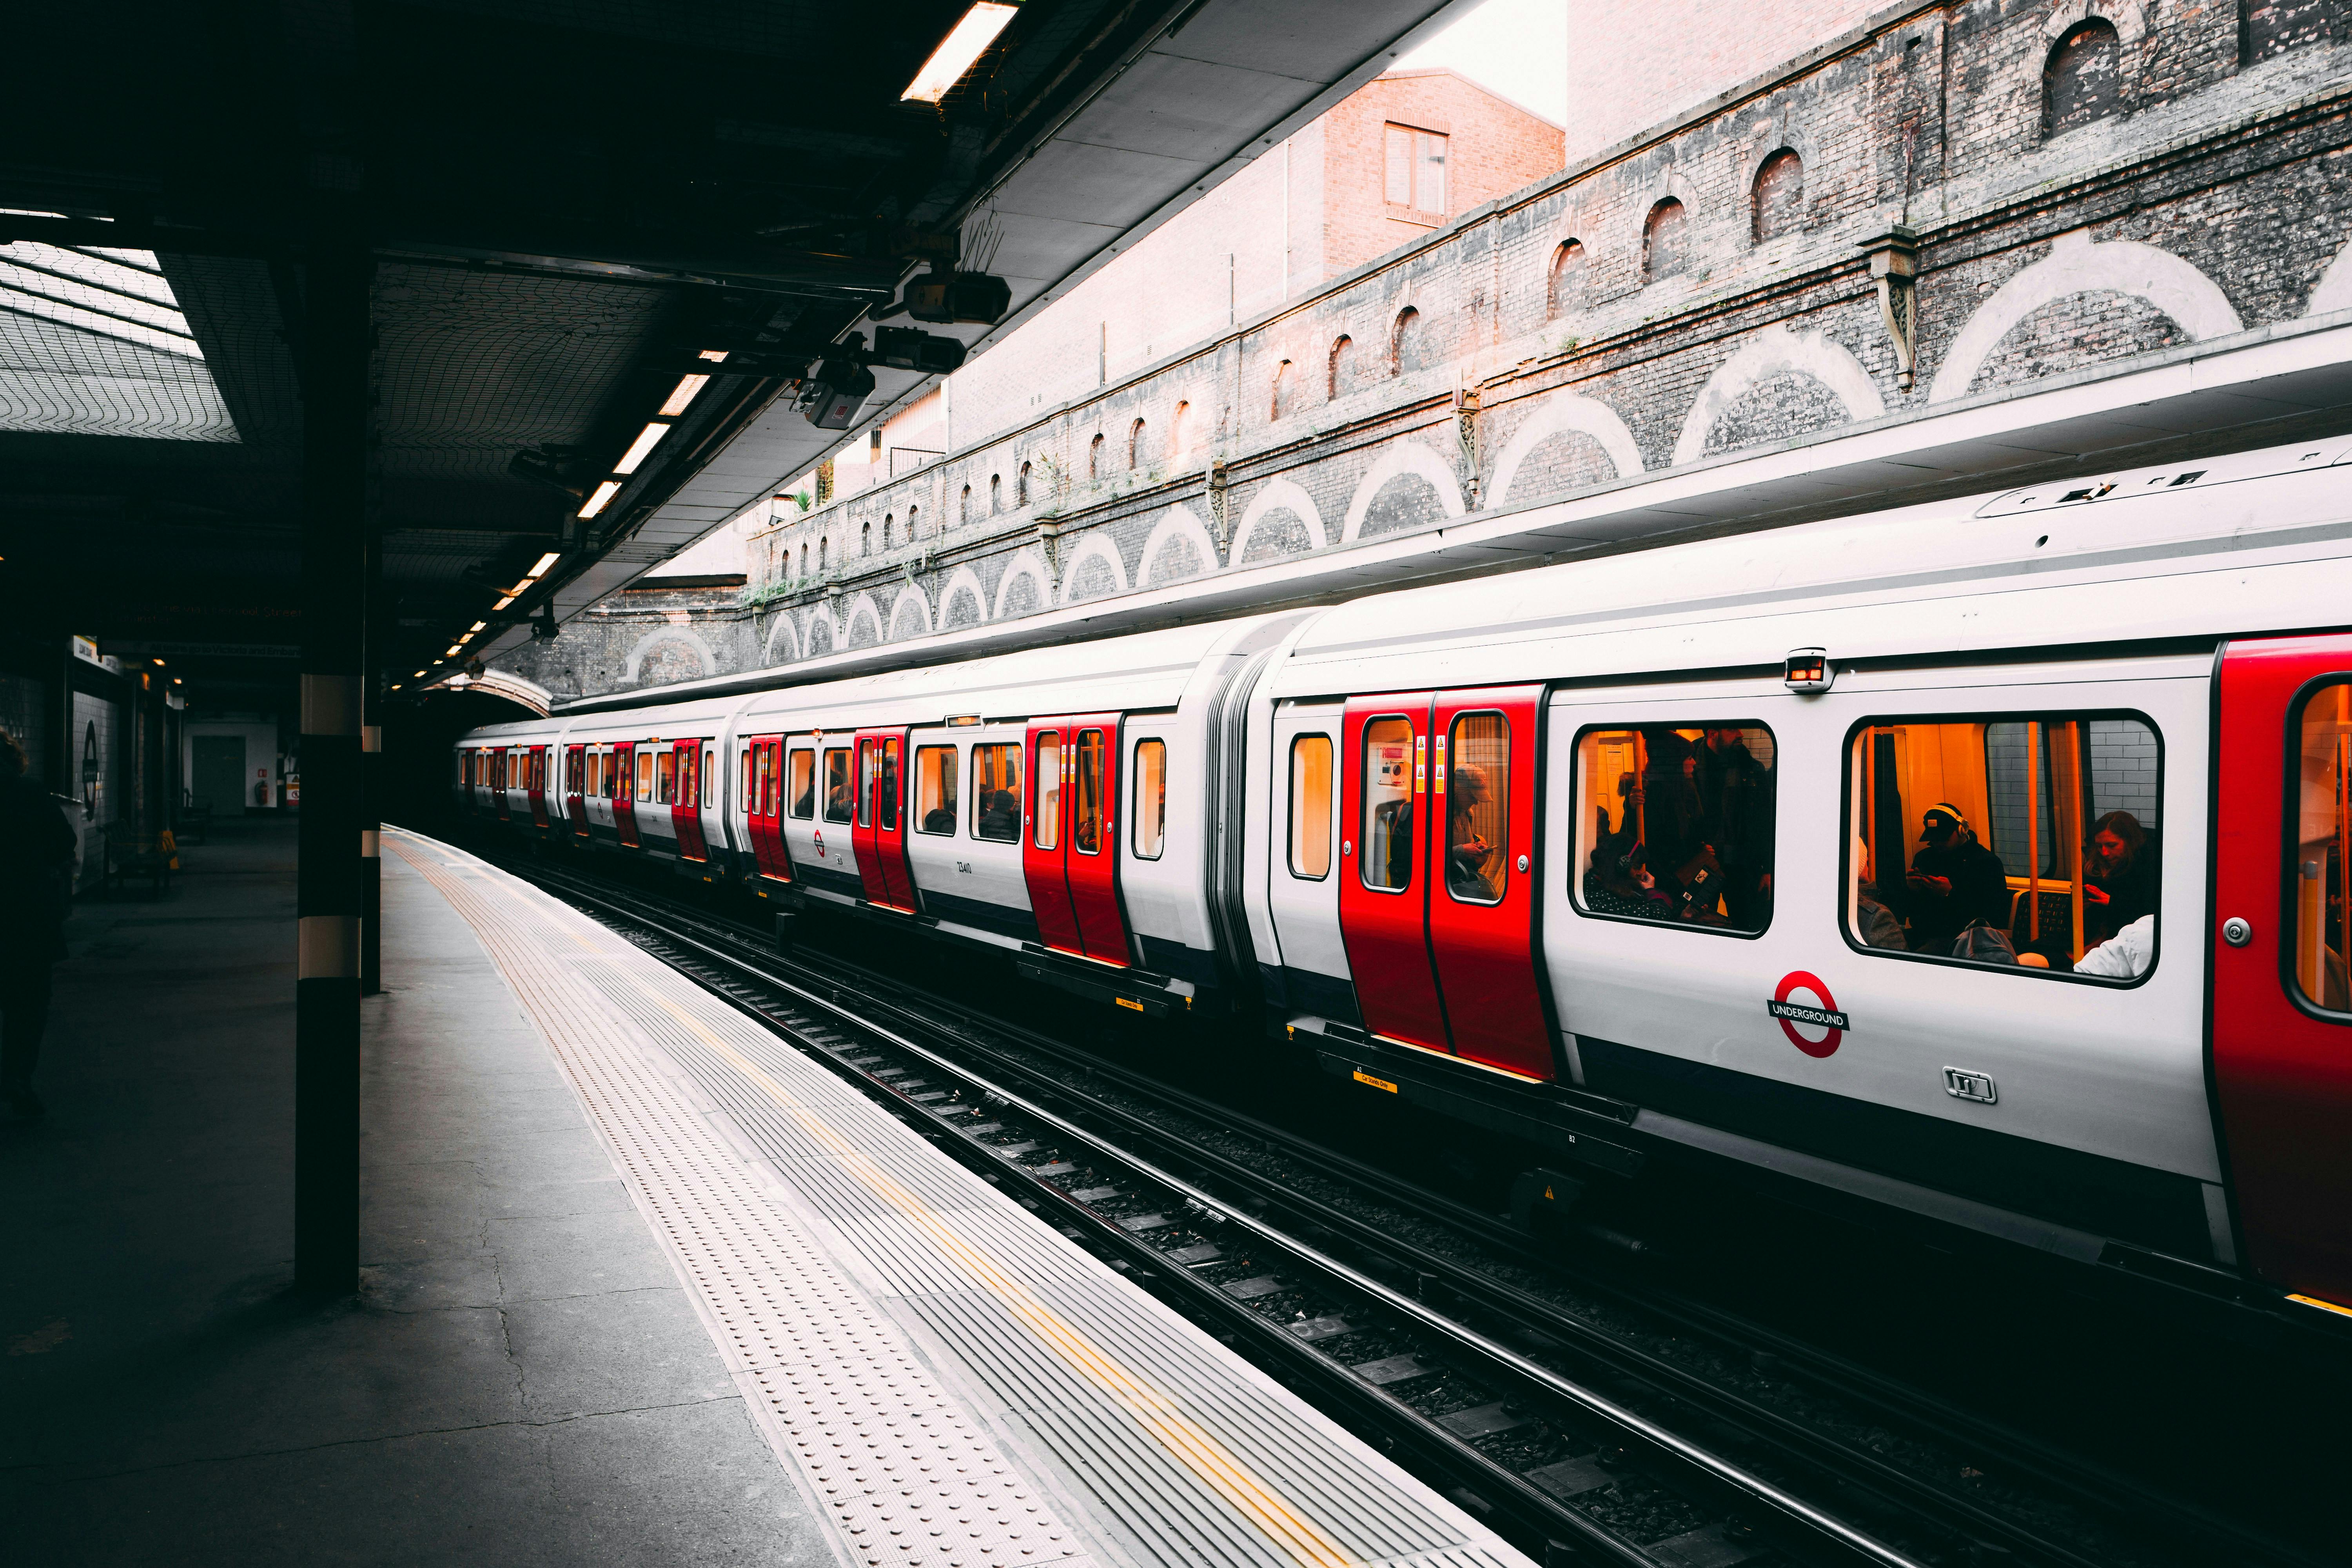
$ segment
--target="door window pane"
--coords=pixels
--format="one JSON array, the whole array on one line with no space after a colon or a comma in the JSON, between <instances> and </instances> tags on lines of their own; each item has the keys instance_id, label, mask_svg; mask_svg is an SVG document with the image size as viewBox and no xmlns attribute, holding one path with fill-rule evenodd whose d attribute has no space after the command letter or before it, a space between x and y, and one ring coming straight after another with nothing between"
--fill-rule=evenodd
<instances>
[{"instance_id":1,"label":"door window pane","mask_svg":"<svg viewBox=\"0 0 2352 1568\"><path fill-rule=\"evenodd\" d=\"M797 819L813 819L815 808L815 753L812 749L800 749L791 752L789 759L791 815Z\"/></svg>"},{"instance_id":2,"label":"door window pane","mask_svg":"<svg viewBox=\"0 0 2352 1568\"><path fill-rule=\"evenodd\" d=\"M1401 891L1411 886L1413 835L1415 737L1412 721L1399 717L1369 721L1364 731L1363 808L1360 865L1363 886L1379 890Z\"/></svg>"},{"instance_id":3,"label":"door window pane","mask_svg":"<svg viewBox=\"0 0 2352 1568\"><path fill-rule=\"evenodd\" d=\"M925 834L953 835L958 814L959 752L954 746L921 747L916 751L916 826Z\"/></svg>"},{"instance_id":4,"label":"door window pane","mask_svg":"<svg viewBox=\"0 0 2352 1568\"><path fill-rule=\"evenodd\" d=\"M742 808L747 816L757 815L759 796L756 786L759 748L755 745L747 748L743 753Z\"/></svg>"},{"instance_id":5,"label":"door window pane","mask_svg":"<svg viewBox=\"0 0 2352 1568\"><path fill-rule=\"evenodd\" d=\"M1034 837L1034 846L1045 850L1060 847L1061 750L1058 733L1050 731L1039 735L1035 760L1037 797Z\"/></svg>"},{"instance_id":6,"label":"door window pane","mask_svg":"<svg viewBox=\"0 0 2352 1568\"><path fill-rule=\"evenodd\" d=\"M872 826L875 786L878 765L878 747L875 742L865 741L858 743L858 783L856 805L856 825L862 826Z\"/></svg>"},{"instance_id":7,"label":"door window pane","mask_svg":"<svg viewBox=\"0 0 2352 1568\"><path fill-rule=\"evenodd\" d=\"M748 815L765 816L767 804L772 796L772 751L764 745L755 747L746 757L747 768L752 773L752 781L747 795L746 808Z\"/></svg>"},{"instance_id":8,"label":"door window pane","mask_svg":"<svg viewBox=\"0 0 2352 1568\"><path fill-rule=\"evenodd\" d=\"M851 753L847 748L827 749L824 755L825 793L824 821L846 824L852 820L855 793L851 774Z\"/></svg>"},{"instance_id":9,"label":"door window pane","mask_svg":"<svg viewBox=\"0 0 2352 1568\"><path fill-rule=\"evenodd\" d=\"M655 758L656 771L654 798L656 804L669 804L674 800L676 759L673 752L665 750Z\"/></svg>"},{"instance_id":10,"label":"door window pane","mask_svg":"<svg viewBox=\"0 0 2352 1568\"><path fill-rule=\"evenodd\" d=\"M1105 805L1104 795L1106 746L1103 731L1088 728L1077 736L1075 763L1075 799L1072 810L1073 846L1081 853L1093 855L1100 852Z\"/></svg>"},{"instance_id":11,"label":"door window pane","mask_svg":"<svg viewBox=\"0 0 2352 1568\"><path fill-rule=\"evenodd\" d=\"M878 743L875 748L877 757L877 769L875 781L874 799L877 826L881 831L897 832L899 828L900 796L900 742L891 739Z\"/></svg>"},{"instance_id":12,"label":"door window pane","mask_svg":"<svg viewBox=\"0 0 2352 1568\"><path fill-rule=\"evenodd\" d=\"M972 749L973 780L973 836L980 839L1011 843L1018 840L1021 814L1021 747L1018 743L976 744Z\"/></svg>"},{"instance_id":13,"label":"door window pane","mask_svg":"<svg viewBox=\"0 0 2352 1568\"><path fill-rule=\"evenodd\" d=\"M635 752L635 799L641 802L650 802L653 795L653 756L651 752Z\"/></svg>"},{"instance_id":14,"label":"door window pane","mask_svg":"<svg viewBox=\"0 0 2352 1568\"><path fill-rule=\"evenodd\" d=\"M1163 740L1149 739L1138 742L1135 757L1134 820L1131 831L1134 855L1142 859L1160 859L1163 849L1166 816L1166 747Z\"/></svg>"},{"instance_id":15,"label":"door window pane","mask_svg":"<svg viewBox=\"0 0 2352 1568\"><path fill-rule=\"evenodd\" d=\"M2292 967L2295 985L2305 998L2321 1007L2340 1012L2352 1010L2352 986L2347 986L2346 937L2347 907L2352 907L2352 685L2336 684L2322 688L2306 699L2300 719L2299 806L2293 861L2288 868L2295 911Z\"/></svg>"},{"instance_id":16,"label":"door window pane","mask_svg":"<svg viewBox=\"0 0 2352 1568\"><path fill-rule=\"evenodd\" d=\"M1849 938L1856 946L2009 970L2133 979L2154 965L2160 866L2160 747L2154 729L2135 716L2058 714L1872 720L1856 731L1850 748L1845 915Z\"/></svg>"},{"instance_id":17,"label":"door window pane","mask_svg":"<svg viewBox=\"0 0 2352 1568\"><path fill-rule=\"evenodd\" d=\"M718 752L715 746L706 746L701 752L701 762L698 771L701 784L699 805L702 810L715 809L718 805L718 784L721 773Z\"/></svg>"},{"instance_id":18,"label":"door window pane","mask_svg":"<svg viewBox=\"0 0 2352 1568\"><path fill-rule=\"evenodd\" d=\"M1745 934L1761 931L1770 921L1776 816L1777 748L1769 729L1751 721L1703 719L1622 728L1592 728L1580 733L1576 753L1576 846L1571 875L1580 908L1591 914L1681 924Z\"/></svg>"},{"instance_id":19,"label":"door window pane","mask_svg":"<svg viewBox=\"0 0 2352 1568\"><path fill-rule=\"evenodd\" d=\"M1289 868L1295 877L1319 879L1328 875L1330 861L1332 813L1331 784L1332 742L1328 735L1313 734L1296 737L1291 749Z\"/></svg>"},{"instance_id":20,"label":"door window pane","mask_svg":"<svg viewBox=\"0 0 2352 1568\"><path fill-rule=\"evenodd\" d=\"M1438 762L1437 784L1444 792L1447 823L1445 870L1448 894L1459 902L1498 903L1507 889L1509 871L1508 841L1509 734L1507 721L1500 714L1457 715L1451 728L1445 753Z\"/></svg>"}]
</instances>

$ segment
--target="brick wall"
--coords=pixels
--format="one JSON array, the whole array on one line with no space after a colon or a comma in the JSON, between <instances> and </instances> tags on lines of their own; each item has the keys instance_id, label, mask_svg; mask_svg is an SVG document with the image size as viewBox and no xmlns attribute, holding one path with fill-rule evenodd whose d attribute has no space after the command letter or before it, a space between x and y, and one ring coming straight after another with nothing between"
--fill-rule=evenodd
<instances>
[{"instance_id":1,"label":"brick wall","mask_svg":"<svg viewBox=\"0 0 2352 1568\"><path fill-rule=\"evenodd\" d=\"M756 605L691 609L719 670L756 667L1069 605L1626 479L1958 399L2025 391L2048 374L2116 373L2179 344L2221 342L2302 317L2352 229L2352 46L2320 38L2242 67L2237 11L2207 0L2099 7L2118 18L2116 111L2053 135L2044 121L2044 63L2084 2L1957 0L1895 15L1860 41L1427 234L1420 242L1185 343L1162 342L1097 391L1091 343L1076 393L1060 389L1045 350L1013 419L980 422L958 377L955 452L921 470L803 514L790 508L754 541L774 568L751 584ZM1864 242L1903 222L1921 244L1916 381L1905 386L1867 276ZM1641 243L1648 214L1666 198L1685 206L1686 264L1670 277L1644 276ZM650 626L574 660L557 691L603 690ZM1759 241L1753 204L1758 172L1785 150L1801 167L1770 187L1777 219ZM1408 308L1423 338L1421 368L1391 369L1389 346ZM1567 289L1551 289L1551 258L1572 238L1582 253ZM1358 374L1331 394L1324 371L1344 336ZM813 579L782 565L822 541L828 570ZM962 486L985 498L996 476L1002 508L959 514ZM928 521L915 538L882 533L913 506ZM1275 410L1274 377L1287 361L1298 393ZM569 659L570 630L532 659ZM1087 455L1099 435L1109 460L1090 475ZM1130 467L1127 436L1139 417L1147 433ZM1267 195L1236 180L1233 201Z\"/></svg>"}]
</instances>

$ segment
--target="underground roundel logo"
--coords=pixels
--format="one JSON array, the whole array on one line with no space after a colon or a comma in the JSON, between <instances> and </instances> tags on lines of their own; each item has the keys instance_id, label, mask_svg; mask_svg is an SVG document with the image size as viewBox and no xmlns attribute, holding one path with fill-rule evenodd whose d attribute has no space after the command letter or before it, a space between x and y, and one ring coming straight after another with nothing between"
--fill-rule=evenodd
<instances>
[{"instance_id":1,"label":"underground roundel logo","mask_svg":"<svg viewBox=\"0 0 2352 1568\"><path fill-rule=\"evenodd\" d=\"M814 835L814 845L817 858L822 858L824 855L824 849L822 832L819 828Z\"/></svg>"},{"instance_id":2,"label":"underground roundel logo","mask_svg":"<svg viewBox=\"0 0 2352 1568\"><path fill-rule=\"evenodd\" d=\"M1808 1056L1819 1058L1835 1054L1851 1025L1847 1016L1841 1012L1825 984L1809 972L1796 971L1782 977L1767 1008L1791 1045ZM1826 1030L1822 1038L1809 1038L1800 1026ZM1810 994L1805 1000L1795 999L1800 993Z\"/></svg>"}]
</instances>

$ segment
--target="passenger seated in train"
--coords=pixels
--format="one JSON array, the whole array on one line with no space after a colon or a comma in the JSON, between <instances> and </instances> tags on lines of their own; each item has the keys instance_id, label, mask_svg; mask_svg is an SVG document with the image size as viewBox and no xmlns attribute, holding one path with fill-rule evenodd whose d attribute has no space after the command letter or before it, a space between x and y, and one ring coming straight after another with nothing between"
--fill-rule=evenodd
<instances>
[{"instance_id":1,"label":"passenger seated in train","mask_svg":"<svg viewBox=\"0 0 2352 1568\"><path fill-rule=\"evenodd\" d=\"M2135 919L2114 936L2092 945L2080 961L2073 964L2073 973L2111 978L2135 978L2147 972L2153 960L2156 939L2156 916L2152 912Z\"/></svg>"},{"instance_id":2,"label":"passenger seated in train","mask_svg":"<svg viewBox=\"0 0 2352 1568\"><path fill-rule=\"evenodd\" d=\"M2158 892L2158 857L2152 839L2132 813L2115 809L2098 819L2084 864L2085 941L2114 937L2139 920L2157 911Z\"/></svg>"},{"instance_id":3,"label":"passenger seated in train","mask_svg":"<svg viewBox=\"0 0 2352 1568\"><path fill-rule=\"evenodd\" d=\"M1017 800L1010 790L998 789L991 794L977 820L975 830L977 837L1009 842L1019 837L1020 811Z\"/></svg>"},{"instance_id":4,"label":"passenger seated in train","mask_svg":"<svg viewBox=\"0 0 2352 1568\"><path fill-rule=\"evenodd\" d=\"M1373 852L1381 858L1374 872L1384 879L1375 884L1388 889L1400 889L1411 886L1412 852L1412 800L1409 795L1380 803L1374 809Z\"/></svg>"},{"instance_id":5,"label":"passenger seated in train","mask_svg":"<svg viewBox=\"0 0 2352 1568\"><path fill-rule=\"evenodd\" d=\"M1912 951L1951 954L1960 932L1980 922L2005 932L2009 925L2011 897L2000 858L1979 842L1959 810L1947 803L1939 803L1923 813L1923 828L1906 888Z\"/></svg>"},{"instance_id":6,"label":"passenger seated in train","mask_svg":"<svg viewBox=\"0 0 2352 1568\"><path fill-rule=\"evenodd\" d=\"M1855 932L1865 946L1899 952L1909 950L1901 921L1881 897L1871 874L1867 842L1857 834L1853 840L1853 862L1856 900Z\"/></svg>"},{"instance_id":7,"label":"passenger seated in train","mask_svg":"<svg viewBox=\"0 0 2352 1568\"><path fill-rule=\"evenodd\" d=\"M927 834L952 834L955 824L955 812L951 806L943 804L934 806L924 815L920 829Z\"/></svg>"},{"instance_id":8,"label":"passenger seated in train","mask_svg":"<svg viewBox=\"0 0 2352 1568\"><path fill-rule=\"evenodd\" d=\"M1490 789L1485 770L1475 763L1456 763L1447 782L1449 816L1446 868L1449 892L1458 900L1490 904L1501 897L1500 879L1493 873L1499 868L1500 851L1477 831L1478 809L1490 802Z\"/></svg>"},{"instance_id":9,"label":"passenger seated in train","mask_svg":"<svg viewBox=\"0 0 2352 1568\"><path fill-rule=\"evenodd\" d=\"M793 817L807 818L813 815L815 786L814 768L798 765L798 758L808 753L795 753L795 771L799 786L791 808Z\"/></svg>"}]
</instances>

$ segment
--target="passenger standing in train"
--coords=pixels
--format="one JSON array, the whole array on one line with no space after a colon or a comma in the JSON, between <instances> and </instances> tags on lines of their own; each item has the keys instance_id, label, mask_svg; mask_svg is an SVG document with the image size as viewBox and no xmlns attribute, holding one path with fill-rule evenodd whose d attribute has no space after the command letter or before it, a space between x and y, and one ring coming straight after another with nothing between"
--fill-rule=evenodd
<instances>
[{"instance_id":1,"label":"passenger standing in train","mask_svg":"<svg viewBox=\"0 0 2352 1568\"><path fill-rule=\"evenodd\" d=\"M64 954L61 931L70 905L70 878L76 846L74 833L47 791L28 776L28 758L11 734L0 729L0 1089L20 1119L38 1121L47 1110L31 1085L50 1005L53 963Z\"/></svg>"},{"instance_id":2,"label":"passenger standing in train","mask_svg":"<svg viewBox=\"0 0 2352 1568\"><path fill-rule=\"evenodd\" d=\"M2003 931L2008 927L2010 897L2001 859L1980 843L1958 809L1942 802L1924 813L1920 848L1915 856L1906 891L1913 951L1948 954L1958 933L1979 921Z\"/></svg>"},{"instance_id":3,"label":"passenger standing in train","mask_svg":"<svg viewBox=\"0 0 2352 1568\"><path fill-rule=\"evenodd\" d=\"M1704 749L1698 759L1697 782L1702 814L1698 837L1713 847L1725 876L1724 903L1730 923L1740 930L1759 931L1769 922L1775 820L1773 770L1754 757L1740 729L1710 727L1705 733Z\"/></svg>"},{"instance_id":4,"label":"passenger standing in train","mask_svg":"<svg viewBox=\"0 0 2352 1568\"><path fill-rule=\"evenodd\" d=\"M2148 836L2132 813L2116 809L2105 815L2096 823L2084 868L2086 931L2102 938L2116 935L2143 917L2156 913L2158 898L2157 856Z\"/></svg>"},{"instance_id":5,"label":"passenger standing in train","mask_svg":"<svg viewBox=\"0 0 2352 1568\"><path fill-rule=\"evenodd\" d=\"M1703 848L1705 841L1700 832L1702 813L1697 781L1697 757L1689 742L1668 727L1653 727L1643 731L1648 758L1642 788L1633 801L1645 864L1663 880L1668 880Z\"/></svg>"}]
</instances>

